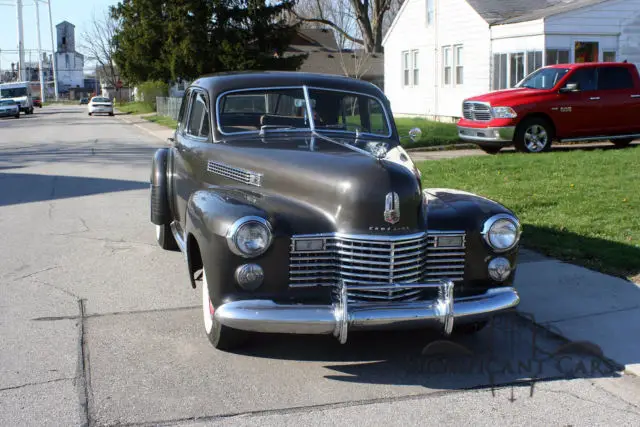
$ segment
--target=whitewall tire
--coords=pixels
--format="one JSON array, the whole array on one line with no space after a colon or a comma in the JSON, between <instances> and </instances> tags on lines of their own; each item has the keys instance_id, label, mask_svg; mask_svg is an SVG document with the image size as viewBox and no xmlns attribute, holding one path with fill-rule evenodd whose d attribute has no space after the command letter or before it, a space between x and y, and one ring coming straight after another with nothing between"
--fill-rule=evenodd
<instances>
[{"instance_id":1,"label":"whitewall tire","mask_svg":"<svg viewBox=\"0 0 640 427\"><path fill-rule=\"evenodd\" d=\"M209 291L209 286L205 269L203 269L202 282L202 303L204 327L207 336L212 345L217 349L225 351L231 350L242 345L247 340L248 336L246 332L230 328L221 324L215 320L215 311Z\"/></svg>"}]
</instances>

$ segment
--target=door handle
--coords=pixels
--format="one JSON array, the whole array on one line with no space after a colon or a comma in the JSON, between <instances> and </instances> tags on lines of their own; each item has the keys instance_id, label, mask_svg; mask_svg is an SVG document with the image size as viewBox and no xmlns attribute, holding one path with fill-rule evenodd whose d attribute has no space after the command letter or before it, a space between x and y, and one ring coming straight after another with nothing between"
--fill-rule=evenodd
<instances>
[{"instance_id":1,"label":"door handle","mask_svg":"<svg viewBox=\"0 0 640 427\"><path fill-rule=\"evenodd\" d=\"M590 100L600 100L600 97L590 97Z\"/></svg>"}]
</instances>

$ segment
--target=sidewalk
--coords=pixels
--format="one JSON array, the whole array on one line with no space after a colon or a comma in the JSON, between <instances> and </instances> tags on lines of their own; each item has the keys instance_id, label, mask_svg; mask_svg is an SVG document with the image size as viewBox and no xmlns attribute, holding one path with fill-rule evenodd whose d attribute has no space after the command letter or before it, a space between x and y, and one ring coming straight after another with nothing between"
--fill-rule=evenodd
<instances>
[{"instance_id":1,"label":"sidewalk","mask_svg":"<svg viewBox=\"0 0 640 427\"><path fill-rule=\"evenodd\" d=\"M572 341L587 341L599 346L604 356L625 367L625 371L640 377L640 286L632 282L545 257L529 250L522 250L519 261L515 284L522 298L518 311L533 315L536 323Z\"/></svg>"},{"instance_id":2,"label":"sidewalk","mask_svg":"<svg viewBox=\"0 0 640 427\"><path fill-rule=\"evenodd\" d=\"M558 334L571 341L588 341L600 347L605 356L625 368L626 372L640 376L640 286L632 282L546 257L524 248L520 253L515 283L521 297L521 301L518 311L533 316L537 324ZM173 130L133 115L118 115L120 119L135 126L167 143L167 139L173 135ZM419 153L432 159L467 155L480 155L485 154L480 150L444 150L440 151ZM412 152L412 157L416 157L417 152Z\"/></svg>"}]
</instances>

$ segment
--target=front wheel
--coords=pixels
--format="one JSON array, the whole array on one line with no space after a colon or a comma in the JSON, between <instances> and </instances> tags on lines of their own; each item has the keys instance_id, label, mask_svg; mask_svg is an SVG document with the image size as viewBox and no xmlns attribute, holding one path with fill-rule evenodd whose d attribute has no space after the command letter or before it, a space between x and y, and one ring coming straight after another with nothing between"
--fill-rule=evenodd
<instances>
[{"instance_id":1,"label":"front wheel","mask_svg":"<svg viewBox=\"0 0 640 427\"><path fill-rule=\"evenodd\" d=\"M612 139L611 141L616 147L623 148L628 146L634 139L632 138L622 138L618 139Z\"/></svg>"},{"instance_id":2,"label":"front wheel","mask_svg":"<svg viewBox=\"0 0 640 427\"><path fill-rule=\"evenodd\" d=\"M14 117L17 119L21 118L20 117L20 113L18 112Z\"/></svg>"},{"instance_id":3,"label":"front wheel","mask_svg":"<svg viewBox=\"0 0 640 427\"><path fill-rule=\"evenodd\" d=\"M537 153L550 151L553 137L553 127L549 121L540 117L534 117L526 119L518 126L514 140L514 145L518 151L526 153Z\"/></svg>"},{"instance_id":4,"label":"front wheel","mask_svg":"<svg viewBox=\"0 0 640 427\"><path fill-rule=\"evenodd\" d=\"M245 332L230 328L221 324L214 317L215 309L210 296L208 283L205 269L203 269L202 284L202 300L203 316L205 331L208 338L211 343L216 349L224 351L231 350L240 346L247 340L247 335Z\"/></svg>"},{"instance_id":5,"label":"front wheel","mask_svg":"<svg viewBox=\"0 0 640 427\"><path fill-rule=\"evenodd\" d=\"M157 242L160 247L166 250L176 251L179 249L174 237L168 224L161 225L155 225L155 233Z\"/></svg>"}]
</instances>

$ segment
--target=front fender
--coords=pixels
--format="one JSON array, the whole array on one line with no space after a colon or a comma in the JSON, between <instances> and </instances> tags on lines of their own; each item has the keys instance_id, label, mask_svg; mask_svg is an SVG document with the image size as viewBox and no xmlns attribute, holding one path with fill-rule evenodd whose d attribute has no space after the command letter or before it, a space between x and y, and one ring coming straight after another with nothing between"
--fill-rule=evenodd
<instances>
[{"instance_id":1,"label":"front fender","mask_svg":"<svg viewBox=\"0 0 640 427\"><path fill-rule=\"evenodd\" d=\"M328 215L304 203L277 195L217 187L211 187L193 193L188 202L187 209L186 231L187 241L194 238L198 245L214 305L218 305L227 297L239 298L248 293L235 284L234 274L237 267L246 263L256 263L262 267L265 278L263 284L259 289L260 293L284 295L289 291L289 256L291 235L334 231L334 225ZM274 233L272 243L268 250L258 257L250 259L235 255L229 248L227 241L227 233L231 225L238 219L246 216L256 216L266 219L271 225ZM191 267L190 252L188 248L187 259Z\"/></svg>"}]
</instances>

